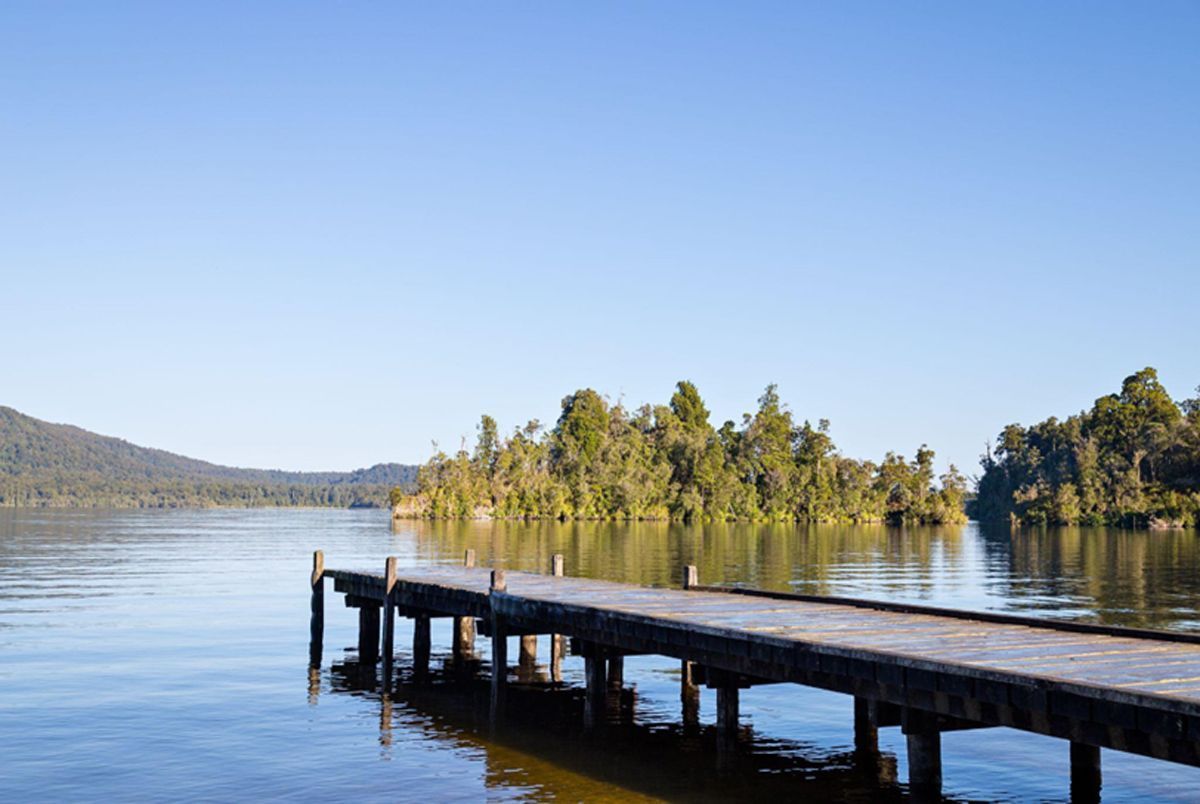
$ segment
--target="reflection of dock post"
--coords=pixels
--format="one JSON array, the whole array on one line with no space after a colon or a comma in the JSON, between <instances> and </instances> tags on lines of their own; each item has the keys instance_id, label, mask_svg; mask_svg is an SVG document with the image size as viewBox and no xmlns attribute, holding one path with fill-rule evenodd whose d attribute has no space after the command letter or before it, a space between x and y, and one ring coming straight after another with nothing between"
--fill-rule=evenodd
<instances>
[{"instance_id":1,"label":"reflection of dock post","mask_svg":"<svg viewBox=\"0 0 1200 804\"><path fill-rule=\"evenodd\" d=\"M324 614L324 563L323 552L319 550L313 553L312 571L310 576L311 596L310 641L310 664L319 667L321 661L323 646Z\"/></svg>"},{"instance_id":2,"label":"reflection of dock post","mask_svg":"<svg viewBox=\"0 0 1200 804\"><path fill-rule=\"evenodd\" d=\"M494 598L495 594L503 594L506 590L506 581L504 569L493 569L491 574L490 593L492 600L491 626L492 658L491 697L492 717L499 716L502 707L507 673L507 636L503 619L496 611Z\"/></svg>"},{"instance_id":3,"label":"reflection of dock post","mask_svg":"<svg viewBox=\"0 0 1200 804\"><path fill-rule=\"evenodd\" d=\"M1070 801L1075 802L1096 802L1100 801L1101 779L1101 762L1100 749L1096 746L1075 742L1070 742Z\"/></svg>"},{"instance_id":4,"label":"reflection of dock post","mask_svg":"<svg viewBox=\"0 0 1200 804\"><path fill-rule=\"evenodd\" d=\"M474 616L460 616L453 619L452 648L454 661L461 665L465 663L474 656L476 629ZM464 567L471 568L475 567L475 550L467 549L464 556Z\"/></svg>"},{"instance_id":5,"label":"reflection of dock post","mask_svg":"<svg viewBox=\"0 0 1200 804\"><path fill-rule=\"evenodd\" d=\"M382 629L383 679L384 687L388 688L391 684L394 649L394 628L396 607L392 598L392 593L396 583L397 567L397 559L393 556L388 556L385 563L384 583L383 620Z\"/></svg>"},{"instance_id":6,"label":"reflection of dock post","mask_svg":"<svg viewBox=\"0 0 1200 804\"><path fill-rule=\"evenodd\" d=\"M920 799L935 800L940 798L942 785L941 736L935 714L905 706L902 712L902 729L907 739L909 787L914 796Z\"/></svg>"},{"instance_id":7,"label":"reflection of dock post","mask_svg":"<svg viewBox=\"0 0 1200 804\"><path fill-rule=\"evenodd\" d=\"M681 663L681 686L680 695L682 707L682 717L684 725L689 726L697 725L699 721L699 714L700 692L699 686L695 683L694 664L684 659ZM698 568L693 565L688 565L683 568L682 586L685 591L698 585Z\"/></svg>"},{"instance_id":8,"label":"reflection of dock post","mask_svg":"<svg viewBox=\"0 0 1200 804\"><path fill-rule=\"evenodd\" d=\"M562 680L562 659L565 653L565 636L561 634L550 634L550 664L551 680L559 684ZM554 554L551 558L551 576L562 577L564 573L564 558L562 554Z\"/></svg>"}]
</instances>

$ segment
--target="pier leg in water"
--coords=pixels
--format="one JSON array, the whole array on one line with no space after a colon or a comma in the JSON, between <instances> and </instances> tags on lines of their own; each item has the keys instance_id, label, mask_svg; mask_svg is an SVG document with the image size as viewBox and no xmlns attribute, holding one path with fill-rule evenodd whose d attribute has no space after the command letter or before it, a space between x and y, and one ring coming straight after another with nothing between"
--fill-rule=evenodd
<instances>
[{"instance_id":1,"label":"pier leg in water","mask_svg":"<svg viewBox=\"0 0 1200 804\"><path fill-rule=\"evenodd\" d=\"M380 618L380 609L379 605L368 602L359 607L359 625L358 646L359 660L360 664L375 664L379 658Z\"/></svg>"},{"instance_id":2,"label":"pier leg in water","mask_svg":"<svg viewBox=\"0 0 1200 804\"><path fill-rule=\"evenodd\" d=\"M322 551L315 551L313 555L313 564L310 578L311 592L310 647L310 666L319 667L321 662L323 647L324 613L324 560Z\"/></svg>"},{"instance_id":3,"label":"pier leg in water","mask_svg":"<svg viewBox=\"0 0 1200 804\"><path fill-rule=\"evenodd\" d=\"M522 681L532 681L535 673L538 641L537 635L522 635L519 642L518 665L518 672Z\"/></svg>"},{"instance_id":4,"label":"pier leg in water","mask_svg":"<svg viewBox=\"0 0 1200 804\"><path fill-rule=\"evenodd\" d=\"M414 618L413 649L413 668L414 676L418 679L425 679L428 674L431 647L430 618L427 613L419 613Z\"/></svg>"},{"instance_id":5,"label":"pier leg in water","mask_svg":"<svg viewBox=\"0 0 1200 804\"><path fill-rule=\"evenodd\" d=\"M607 678L607 684L610 689L620 690L623 685L624 656L618 655L614 655L608 659Z\"/></svg>"},{"instance_id":6,"label":"pier leg in water","mask_svg":"<svg viewBox=\"0 0 1200 804\"><path fill-rule=\"evenodd\" d=\"M1072 802L1100 802L1101 778L1101 759L1099 747L1071 741L1070 748L1070 798Z\"/></svg>"},{"instance_id":7,"label":"pier leg in water","mask_svg":"<svg viewBox=\"0 0 1200 804\"><path fill-rule=\"evenodd\" d=\"M395 557L387 557L385 564L385 596L383 606L382 641L383 671L383 685L386 690L391 687L394 650L394 625L396 608L392 599L392 592L395 586L397 565Z\"/></svg>"},{"instance_id":8,"label":"pier leg in water","mask_svg":"<svg viewBox=\"0 0 1200 804\"><path fill-rule=\"evenodd\" d=\"M873 757L878 754L878 730L874 714L874 702L861 697L854 697L854 737L856 753L864 757Z\"/></svg>"},{"instance_id":9,"label":"pier leg in water","mask_svg":"<svg viewBox=\"0 0 1200 804\"><path fill-rule=\"evenodd\" d=\"M694 674L694 663L684 660L681 664L681 688L680 693L682 709L682 719L685 727L693 727L699 725L700 687L695 683Z\"/></svg>"},{"instance_id":10,"label":"pier leg in water","mask_svg":"<svg viewBox=\"0 0 1200 804\"><path fill-rule=\"evenodd\" d=\"M566 645L566 637L561 634L550 634L550 671L551 681L555 683L562 683L562 672L561 667ZM551 576L562 577L564 573L564 557L560 554L554 554L551 559Z\"/></svg>"},{"instance_id":11,"label":"pier leg in water","mask_svg":"<svg viewBox=\"0 0 1200 804\"><path fill-rule=\"evenodd\" d=\"M492 620L492 667L491 690L491 714L494 723L502 713L507 673L507 635L504 621L493 609ZM503 594L506 590L506 582L504 570L494 569L491 575L490 594Z\"/></svg>"},{"instance_id":12,"label":"pier leg in water","mask_svg":"<svg viewBox=\"0 0 1200 804\"><path fill-rule=\"evenodd\" d=\"M606 660L603 649L595 645L591 645L585 654L585 671L586 685L584 719L585 728L592 728L599 724L603 719L607 701Z\"/></svg>"},{"instance_id":13,"label":"pier leg in water","mask_svg":"<svg viewBox=\"0 0 1200 804\"><path fill-rule=\"evenodd\" d=\"M902 727L907 739L908 773L910 790L914 797L923 800L940 799L942 784L941 747L941 735L938 729L936 715L917 709L905 708L902 718Z\"/></svg>"},{"instance_id":14,"label":"pier leg in water","mask_svg":"<svg viewBox=\"0 0 1200 804\"><path fill-rule=\"evenodd\" d=\"M717 729L719 737L723 742L730 743L736 741L738 731L739 709L739 690L735 682L731 679L723 681L716 689Z\"/></svg>"},{"instance_id":15,"label":"pier leg in water","mask_svg":"<svg viewBox=\"0 0 1200 804\"><path fill-rule=\"evenodd\" d=\"M452 634L452 650L455 663L463 666L474 657L476 630L474 617L455 617ZM464 559L464 567L471 568L475 567L475 551L471 549L466 549Z\"/></svg>"}]
</instances>

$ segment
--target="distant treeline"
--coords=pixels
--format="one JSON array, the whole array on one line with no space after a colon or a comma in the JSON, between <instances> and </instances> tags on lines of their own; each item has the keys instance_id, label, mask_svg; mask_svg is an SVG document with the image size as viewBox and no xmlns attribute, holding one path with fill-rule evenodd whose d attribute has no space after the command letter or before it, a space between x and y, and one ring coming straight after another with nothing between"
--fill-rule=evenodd
<instances>
[{"instance_id":1,"label":"distant treeline","mask_svg":"<svg viewBox=\"0 0 1200 804\"><path fill-rule=\"evenodd\" d=\"M939 523L964 522L965 479L954 467L935 481L932 451L922 446L912 461L889 452L879 464L842 457L829 436L827 420L797 425L771 385L760 398L757 411L715 429L695 385L680 381L668 405L645 405L631 412L587 388L563 399L561 417L547 433L536 420L503 439L493 418L482 416L473 453L463 449L451 457L440 451L418 472L418 493L411 498L398 488L392 498L397 516L447 518L668 519L678 520Z\"/></svg>"},{"instance_id":2,"label":"distant treeline","mask_svg":"<svg viewBox=\"0 0 1200 804\"><path fill-rule=\"evenodd\" d=\"M387 506L390 490L396 486L413 488L417 467L397 464L382 464L352 472L291 472L222 466L155 449L146 448L70 426L42 421L6 407L0 407L0 507L174 507L249 506Z\"/></svg>"},{"instance_id":3,"label":"distant treeline","mask_svg":"<svg viewBox=\"0 0 1200 804\"><path fill-rule=\"evenodd\" d=\"M1195 526L1200 523L1200 398L1175 402L1160 383L1154 368L1147 368L1126 378L1119 393L1098 398L1092 408L1061 421L1053 417L1027 428L1014 423L1005 428L982 461L984 470L972 512L979 519L1006 519L1023 524L1110 524L1128 526Z\"/></svg>"}]
</instances>

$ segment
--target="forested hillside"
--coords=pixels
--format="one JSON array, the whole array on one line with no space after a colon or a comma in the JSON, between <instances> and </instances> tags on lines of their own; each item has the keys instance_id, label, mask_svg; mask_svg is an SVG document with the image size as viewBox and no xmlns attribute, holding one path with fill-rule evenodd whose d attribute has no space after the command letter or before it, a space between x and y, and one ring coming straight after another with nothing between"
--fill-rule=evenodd
<instances>
[{"instance_id":1,"label":"forested hillside","mask_svg":"<svg viewBox=\"0 0 1200 804\"><path fill-rule=\"evenodd\" d=\"M311 505L343 507L353 505L384 505L391 487L410 487L415 481L416 467L397 464L382 464L352 472L294 472L237 468L218 465L132 444L68 425L47 423L7 407L0 407L0 506L174 507L220 505L242 506Z\"/></svg>"},{"instance_id":2,"label":"forested hillside","mask_svg":"<svg viewBox=\"0 0 1200 804\"><path fill-rule=\"evenodd\" d=\"M889 452L879 464L841 456L829 435L828 421L797 424L772 385L760 396L757 412L715 428L694 384L680 381L668 405L645 405L631 412L587 388L563 399L561 417L548 433L535 420L502 439L493 418L483 415L474 452L438 453L420 470L416 497L395 493L398 516L800 521L823 522L963 522L966 481L953 466L935 482L933 451L921 445L912 461Z\"/></svg>"},{"instance_id":3,"label":"forested hillside","mask_svg":"<svg viewBox=\"0 0 1200 804\"><path fill-rule=\"evenodd\" d=\"M1200 398L1174 402L1151 367L1125 378L1120 391L1097 399L1092 408L1061 421L1053 417L1027 428L1015 423L1003 429L994 448L985 456L974 513L981 519L1005 519L1028 524L1113 524L1129 526L1183 527L1200 525Z\"/></svg>"}]
</instances>

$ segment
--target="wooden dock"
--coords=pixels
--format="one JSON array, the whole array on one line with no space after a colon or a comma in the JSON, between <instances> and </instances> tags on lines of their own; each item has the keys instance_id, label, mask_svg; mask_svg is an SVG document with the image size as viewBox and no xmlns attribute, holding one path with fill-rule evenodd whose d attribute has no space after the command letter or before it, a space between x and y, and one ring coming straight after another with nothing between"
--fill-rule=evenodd
<instances>
[{"instance_id":1,"label":"wooden dock","mask_svg":"<svg viewBox=\"0 0 1200 804\"><path fill-rule=\"evenodd\" d=\"M907 737L909 784L915 793L935 796L941 789L940 734L961 729L1006 726L1069 740L1072 797L1082 800L1099 796L1101 747L1200 766L1200 636L828 597L792 595L698 585L695 567L686 567L681 589L651 588L562 576L562 557L556 556L547 575L475 568L472 550L462 565L398 569L389 558L382 573L325 569L321 553L314 555L311 660L319 666L323 631L325 577L359 614L359 661L383 661L386 678L390 677L395 616L414 620L414 671L427 671L431 617L454 617L454 656L466 661L473 656L476 632L491 637L493 707L500 713L508 680L508 637L519 637L519 666L532 662L539 634L551 636L551 675L557 682L567 644L585 659L585 722L596 724L610 687L622 684L624 655L659 654L682 661L681 699L685 718L695 718L701 685L717 690L717 732L736 740L739 690L762 683L797 683L854 695L856 750L876 753L878 728L899 725Z\"/></svg>"}]
</instances>

